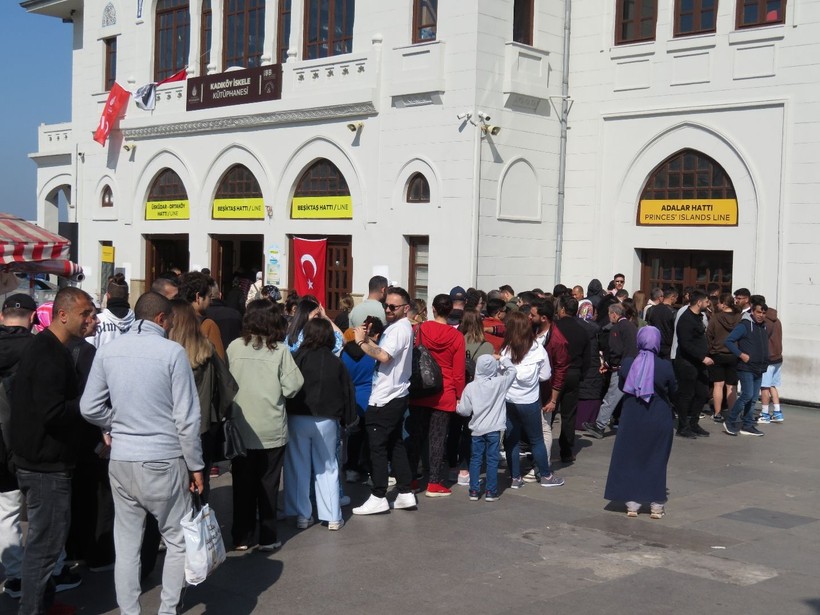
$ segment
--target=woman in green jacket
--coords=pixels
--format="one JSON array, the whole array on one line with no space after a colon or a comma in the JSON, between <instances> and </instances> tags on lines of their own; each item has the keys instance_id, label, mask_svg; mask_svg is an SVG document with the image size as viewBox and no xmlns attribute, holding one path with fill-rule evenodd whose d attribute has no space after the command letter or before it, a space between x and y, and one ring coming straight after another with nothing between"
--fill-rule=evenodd
<instances>
[{"instance_id":1,"label":"woman in green jacket","mask_svg":"<svg viewBox=\"0 0 820 615\"><path fill-rule=\"evenodd\" d=\"M247 456L234 458L232 462L233 492L233 520L232 535L235 548L241 551L247 550L255 537L257 512L259 517L259 551L273 551L281 546L276 529L276 508L280 479L288 436L285 400L296 395L303 386L303 377L284 341L287 325L280 308L266 300L257 300L248 304L244 318L242 336L229 345L227 354L230 370L239 385L239 390L234 401L233 417L247 451Z\"/></svg>"}]
</instances>

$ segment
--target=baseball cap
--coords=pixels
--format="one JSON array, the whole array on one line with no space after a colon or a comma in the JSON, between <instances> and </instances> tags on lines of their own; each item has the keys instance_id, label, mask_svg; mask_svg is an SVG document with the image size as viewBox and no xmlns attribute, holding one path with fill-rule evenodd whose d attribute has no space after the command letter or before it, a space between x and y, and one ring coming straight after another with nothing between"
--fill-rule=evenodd
<instances>
[{"instance_id":1,"label":"baseball cap","mask_svg":"<svg viewBox=\"0 0 820 615\"><path fill-rule=\"evenodd\" d=\"M2 310L11 309L23 309L32 311L36 311L37 307L36 303L31 296L23 293L17 293L6 298L3 304Z\"/></svg>"},{"instance_id":2,"label":"baseball cap","mask_svg":"<svg viewBox=\"0 0 820 615\"><path fill-rule=\"evenodd\" d=\"M465 288L458 286L452 288L449 294L451 301L464 301L466 298L466 293Z\"/></svg>"}]
</instances>

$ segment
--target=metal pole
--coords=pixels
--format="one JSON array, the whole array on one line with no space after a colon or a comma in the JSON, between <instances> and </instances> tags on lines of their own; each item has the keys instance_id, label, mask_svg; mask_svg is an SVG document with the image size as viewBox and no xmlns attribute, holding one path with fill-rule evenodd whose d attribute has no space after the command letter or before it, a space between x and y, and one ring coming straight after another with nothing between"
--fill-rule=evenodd
<instances>
[{"instance_id":1,"label":"metal pole","mask_svg":"<svg viewBox=\"0 0 820 615\"><path fill-rule=\"evenodd\" d=\"M559 162L559 170L557 196L556 241L554 284L560 283L562 264L566 171L569 101L569 70L570 48L571 18L571 0L565 0L562 76L562 87L560 123Z\"/></svg>"}]
</instances>

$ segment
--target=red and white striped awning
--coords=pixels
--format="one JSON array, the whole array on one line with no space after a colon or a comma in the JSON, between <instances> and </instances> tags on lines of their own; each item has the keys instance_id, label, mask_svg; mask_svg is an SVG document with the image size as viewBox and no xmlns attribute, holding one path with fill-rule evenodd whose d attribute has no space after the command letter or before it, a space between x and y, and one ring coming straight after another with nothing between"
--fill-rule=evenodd
<instances>
[{"instance_id":1,"label":"red and white striped awning","mask_svg":"<svg viewBox=\"0 0 820 615\"><path fill-rule=\"evenodd\" d=\"M51 260L68 260L70 240L48 231L36 225L19 218L11 214L0 213L0 266L15 263L27 263Z\"/></svg>"}]
</instances>

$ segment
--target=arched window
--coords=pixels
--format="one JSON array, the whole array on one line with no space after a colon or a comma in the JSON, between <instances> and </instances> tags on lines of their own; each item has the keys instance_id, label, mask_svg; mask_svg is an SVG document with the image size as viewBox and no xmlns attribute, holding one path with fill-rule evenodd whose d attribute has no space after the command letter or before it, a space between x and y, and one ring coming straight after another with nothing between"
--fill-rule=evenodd
<instances>
[{"instance_id":1,"label":"arched window","mask_svg":"<svg viewBox=\"0 0 820 615\"><path fill-rule=\"evenodd\" d=\"M437 0L414 0L413 19L413 43L435 40L437 29Z\"/></svg>"},{"instance_id":2,"label":"arched window","mask_svg":"<svg viewBox=\"0 0 820 615\"><path fill-rule=\"evenodd\" d=\"M355 0L306 0L306 11L304 45L304 59L312 59L333 56L352 52L352 43L355 6Z\"/></svg>"},{"instance_id":3,"label":"arched window","mask_svg":"<svg viewBox=\"0 0 820 615\"><path fill-rule=\"evenodd\" d=\"M410 177L407 186L406 201L409 203L430 203L430 188L429 183L423 174L417 172Z\"/></svg>"},{"instance_id":4,"label":"arched window","mask_svg":"<svg viewBox=\"0 0 820 615\"><path fill-rule=\"evenodd\" d=\"M110 186L106 185L102 191L101 200L101 206L105 208L114 207L113 197L113 193Z\"/></svg>"},{"instance_id":5,"label":"arched window","mask_svg":"<svg viewBox=\"0 0 820 615\"><path fill-rule=\"evenodd\" d=\"M685 149L671 156L657 167L650 176L641 195L641 200L728 199L736 199L735 190L729 177L722 167L711 158L700 152L690 149Z\"/></svg>"},{"instance_id":6,"label":"arched window","mask_svg":"<svg viewBox=\"0 0 820 615\"><path fill-rule=\"evenodd\" d=\"M337 167L327 159L319 159L307 168L298 182L294 195L296 197L327 196L349 196L350 194L348 186L344 177Z\"/></svg>"},{"instance_id":7,"label":"arched window","mask_svg":"<svg viewBox=\"0 0 820 615\"><path fill-rule=\"evenodd\" d=\"M157 175L151 185L146 203L145 214L145 220L168 220L172 219L183 220L190 219L189 201L185 187L177 173L171 169L165 168Z\"/></svg>"},{"instance_id":8,"label":"arched window","mask_svg":"<svg viewBox=\"0 0 820 615\"><path fill-rule=\"evenodd\" d=\"M159 0L156 9L155 36L155 80L160 81L178 72L186 67L189 53L190 21L189 4L188 0Z\"/></svg>"},{"instance_id":9,"label":"arched window","mask_svg":"<svg viewBox=\"0 0 820 615\"><path fill-rule=\"evenodd\" d=\"M265 13L265 0L224 0L224 33L223 70L235 66L239 66L247 68L260 66L263 49Z\"/></svg>"},{"instance_id":10,"label":"arched window","mask_svg":"<svg viewBox=\"0 0 820 615\"><path fill-rule=\"evenodd\" d=\"M151 186L148 198L149 201L164 201L187 200L187 193L183 183L177 173L171 169L166 168L158 174Z\"/></svg>"},{"instance_id":11,"label":"arched window","mask_svg":"<svg viewBox=\"0 0 820 615\"><path fill-rule=\"evenodd\" d=\"M258 181L250 170L246 167L242 165L233 165L223 176L217 189L216 196L217 199L258 198L262 198L262 193Z\"/></svg>"},{"instance_id":12,"label":"arched window","mask_svg":"<svg viewBox=\"0 0 820 615\"><path fill-rule=\"evenodd\" d=\"M207 67L211 60L212 28L212 15L211 0L203 0L202 7L200 30L200 75L203 76L207 74Z\"/></svg>"}]
</instances>

